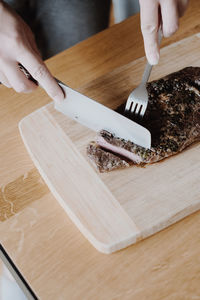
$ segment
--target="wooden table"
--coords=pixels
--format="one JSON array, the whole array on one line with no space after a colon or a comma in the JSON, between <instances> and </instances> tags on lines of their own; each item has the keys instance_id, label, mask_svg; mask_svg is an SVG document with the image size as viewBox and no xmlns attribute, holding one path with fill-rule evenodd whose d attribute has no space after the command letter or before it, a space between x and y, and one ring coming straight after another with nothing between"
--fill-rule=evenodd
<instances>
[{"instance_id":1,"label":"wooden table","mask_svg":"<svg viewBox=\"0 0 200 300\"><path fill-rule=\"evenodd\" d=\"M111 255L105 255L97 252L81 234L68 217L51 194L35 168L25 149L18 131L18 122L26 115L51 101L41 89L29 95L18 94L1 86L0 91L0 224L0 241L9 255L38 297L43 300L60 299L124 299L170 299L200 299L200 213L198 212L186 218L180 222L145 240L124 250ZM139 16L137 15L69 49L47 61L48 66L54 75L74 88L80 88L92 80L105 74L117 67L124 65L144 55L143 45L139 27ZM191 0L189 9L181 21L179 31L171 38L163 40L162 46L166 45L189 36L200 31L200 7L198 1Z\"/></svg>"}]
</instances>

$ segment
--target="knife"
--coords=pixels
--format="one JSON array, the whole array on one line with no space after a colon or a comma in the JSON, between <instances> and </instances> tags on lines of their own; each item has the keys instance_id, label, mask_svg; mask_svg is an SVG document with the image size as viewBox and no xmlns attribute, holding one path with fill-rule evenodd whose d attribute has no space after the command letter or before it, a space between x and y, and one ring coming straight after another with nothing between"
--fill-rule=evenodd
<instances>
[{"instance_id":1,"label":"knife","mask_svg":"<svg viewBox=\"0 0 200 300\"><path fill-rule=\"evenodd\" d=\"M59 84L64 91L66 98L61 102L55 102L55 109L60 112L72 119L89 128L97 132L98 132L104 129L118 137L134 143L145 148L151 148L151 135L149 131L144 127L129 119L99 103L80 93L72 89L60 81L56 79Z\"/></svg>"},{"instance_id":2,"label":"knife","mask_svg":"<svg viewBox=\"0 0 200 300\"><path fill-rule=\"evenodd\" d=\"M89 128L93 130L98 132L102 130L106 130L116 136L126 140L134 143L145 148L151 148L151 135L149 131L144 127L131 120L112 110L101 104L78 92L72 89L66 85L56 78L55 79L61 87L67 97L61 102L55 102L55 109L60 112L72 119ZM30 74L20 63L19 68L25 75L28 79L33 81L42 87Z\"/></svg>"}]
</instances>

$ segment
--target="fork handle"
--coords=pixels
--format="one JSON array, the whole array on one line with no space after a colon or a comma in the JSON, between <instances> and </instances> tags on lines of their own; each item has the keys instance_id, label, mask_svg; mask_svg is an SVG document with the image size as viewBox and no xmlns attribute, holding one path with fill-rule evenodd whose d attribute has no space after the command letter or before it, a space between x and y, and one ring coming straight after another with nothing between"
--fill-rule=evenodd
<instances>
[{"instance_id":1,"label":"fork handle","mask_svg":"<svg viewBox=\"0 0 200 300\"><path fill-rule=\"evenodd\" d=\"M141 83L143 84L147 84L146 83L148 80L150 76L152 68L152 64L151 66L147 61L145 68L142 79Z\"/></svg>"}]
</instances>

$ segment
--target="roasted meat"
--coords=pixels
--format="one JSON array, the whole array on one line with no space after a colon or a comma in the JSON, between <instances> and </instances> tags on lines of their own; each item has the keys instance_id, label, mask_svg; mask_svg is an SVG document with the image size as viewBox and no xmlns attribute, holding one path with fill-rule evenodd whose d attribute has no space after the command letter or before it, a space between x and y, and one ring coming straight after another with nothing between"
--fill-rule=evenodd
<instances>
[{"instance_id":1,"label":"roasted meat","mask_svg":"<svg viewBox=\"0 0 200 300\"><path fill-rule=\"evenodd\" d=\"M175 154L181 151L194 142L200 141L200 67L188 67L157 80L153 81L147 84L147 88L149 99L147 110L145 116L140 124L150 130L152 137L152 145L151 149L146 149L133 143L114 136L113 134L103 130L98 134L96 143L100 146L93 146L97 147L99 153L101 147L102 151L112 153L112 169L120 168L131 165L130 161L141 165L156 162ZM98 162L98 168L101 172L110 171L111 169L107 167L110 162L108 156L105 163L102 155L102 164ZM86 151L93 162L97 161L91 154L89 146ZM122 163L123 157L127 157L126 164ZM120 110L123 111L123 106ZM116 165L115 163L116 156Z\"/></svg>"}]
</instances>

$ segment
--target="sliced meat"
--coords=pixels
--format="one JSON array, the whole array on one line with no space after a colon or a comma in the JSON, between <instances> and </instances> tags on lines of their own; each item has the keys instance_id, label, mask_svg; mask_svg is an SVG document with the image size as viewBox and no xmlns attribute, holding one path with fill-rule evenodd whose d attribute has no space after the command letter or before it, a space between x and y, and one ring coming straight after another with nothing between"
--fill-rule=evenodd
<instances>
[{"instance_id":1,"label":"sliced meat","mask_svg":"<svg viewBox=\"0 0 200 300\"><path fill-rule=\"evenodd\" d=\"M133 143L114 136L114 135L104 130L99 133L97 137L97 142L105 151L108 150L113 152L117 155L123 156L137 164L153 163L175 154L181 151L189 145L196 141L200 141L200 67L188 67L184 69L166 76L160 79L147 84L149 99L148 107L145 116L140 124L150 130L152 137L152 145L151 149L146 149ZM104 162L104 169L107 162L109 165L109 159ZM112 157L112 164L114 169L115 162ZM120 111L124 111L123 107L121 107ZM95 162L94 158L90 158Z\"/></svg>"},{"instance_id":2,"label":"sliced meat","mask_svg":"<svg viewBox=\"0 0 200 300\"><path fill-rule=\"evenodd\" d=\"M124 160L124 159L119 157L112 153L104 150L96 143L95 142L91 142L87 147L87 154L91 161L95 167L99 172L108 172L112 170L117 169L129 167L129 166L134 163Z\"/></svg>"}]
</instances>

